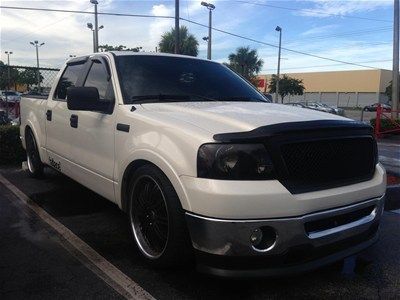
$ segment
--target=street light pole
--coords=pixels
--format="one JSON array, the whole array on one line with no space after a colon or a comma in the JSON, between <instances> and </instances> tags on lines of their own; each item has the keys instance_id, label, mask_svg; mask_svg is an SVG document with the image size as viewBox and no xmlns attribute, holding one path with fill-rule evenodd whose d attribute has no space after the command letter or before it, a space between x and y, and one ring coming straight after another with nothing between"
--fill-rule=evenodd
<instances>
[{"instance_id":1,"label":"street light pole","mask_svg":"<svg viewBox=\"0 0 400 300\"><path fill-rule=\"evenodd\" d=\"M208 35L207 42L208 40L207 55L207 59L211 60L211 55L212 37L212 12L215 8L215 5L211 4L212 3L201 2L201 5L205 7L209 10L209 20L208 31Z\"/></svg>"},{"instance_id":2,"label":"street light pole","mask_svg":"<svg viewBox=\"0 0 400 300\"><path fill-rule=\"evenodd\" d=\"M98 13L97 9L98 1L96 0L90 0L91 3L94 4L95 23L94 26L94 52L98 52L98 30L99 32L98 23Z\"/></svg>"},{"instance_id":3,"label":"street light pole","mask_svg":"<svg viewBox=\"0 0 400 300\"><path fill-rule=\"evenodd\" d=\"M179 13L179 9L180 3L179 5L179 0L175 0L175 50L175 54L179 54L180 52L180 37L179 18L180 20Z\"/></svg>"},{"instance_id":4,"label":"street light pole","mask_svg":"<svg viewBox=\"0 0 400 300\"><path fill-rule=\"evenodd\" d=\"M87 23L87 28L88 28L92 31L93 39L93 53L99 52L98 51L98 44L96 48L96 31L93 27L93 24L91 23ZM98 29L98 31L104 28L104 27L102 24Z\"/></svg>"},{"instance_id":5,"label":"street light pole","mask_svg":"<svg viewBox=\"0 0 400 300\"><path fill-rule=\"evenodd\" d=\"M29 43L32 45L36 48L36 52L37 68L36 76L37 82L38 91L40 91L40 79L39 62L39 53L38 48L44 45L45 44L44 42L39 44L39 43L37 40Z\"/></svg>"},{"instance_id":6,"label":"street light pole","mask_svg":"<svg viewBox=\"0 0 400 300\"><path fill-rule=\"evenodd\" d=\"M7 87L7 91L11 90L10 89L11 74L10 73L10 55L14 53L11 51L5 51L5 53L7 56L7 66L8 76ZM8 97L7 93L5 93L6 115L7 120L8 120L9 112L8 101Z\"/></svg>"},{"instance_id":7,"label":"street light pole","mask_svg":"<svg viewBox=\"0 0 400 300\"><path fill-rule=\"evenodd\" d=\"M207 58L209 60L211 60L211 40L212 42L211 38L212 32L211 28L212 24L212 11L210 8L209 13L209 24L208 41Z\"/></svg>"},{"instance_id":8,"label":"street light pole","mask_svg":"<svg viewBox=\"0 0 400 300\"><path fill-rule=\"evenodd\" d=\"M279 89L280 75L280 71L281 53L281 46L282 32L282 28L278 26L277 26L275 30L279 32L279 43L278 58L277 73L276 84L275 101L277 104L278 102ZM282 98L282 102L283 104L283 100Z\"/></svg>"},{"instance_id":9,"label":"street light pole","mask_svg":"<svg viewBox=\"0 0 400 300\"><path fill-rule=\"evenodd\" d=\"M392 82L392 110L391 117L396 119L398 115L397 111L399 107L399 0L394 0L394 20L393 29L394 27L393 34L393 59Z\"/></svg>"}]
</instances>

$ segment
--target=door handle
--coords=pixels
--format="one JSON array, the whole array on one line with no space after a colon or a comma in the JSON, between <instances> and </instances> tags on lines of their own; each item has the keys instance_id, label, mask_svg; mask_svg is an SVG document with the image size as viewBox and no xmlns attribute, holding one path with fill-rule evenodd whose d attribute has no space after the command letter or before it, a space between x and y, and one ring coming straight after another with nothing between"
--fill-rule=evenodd
<instances>
[{"instance_id":1,"label":"door handle","mask_svg":"<svg viewBox=\"0 0 400 300\"><path fill-rule=\"evenodd\" d=\"M46 113L46 119L49 121L53 120L52 119L52 110L47 110Z\"/></svg>"},{"instance_id":2,"label":"door handle","mask_svg":"<svg viewBox=\"0 0 400 300\"><path fill-rule=\"evenodd\" d=\"M78 126L78 115L73 115L75 114L71 115L70 120L70 126L74 128L77 128Z\"/></svg>"}]
</instances>

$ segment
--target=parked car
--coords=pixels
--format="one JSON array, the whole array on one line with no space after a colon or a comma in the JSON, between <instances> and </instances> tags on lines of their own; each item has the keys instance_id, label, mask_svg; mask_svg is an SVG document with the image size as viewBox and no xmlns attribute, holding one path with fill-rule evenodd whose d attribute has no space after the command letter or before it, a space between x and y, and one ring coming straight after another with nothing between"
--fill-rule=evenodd
<instances>
[{"instance_id":1,"label":"parked car","mask_svg":"<svg viewBox=\"0 0 400 300\"><path fill-rule=\"evenodd\" d=\"M336 112L334 108L328 106L318 102L305 102L304 105L311 109L317 110L320 111L329 113L336 114Z\"/></svg>"},{"instance_id":2,"label":"parked car","mask_svg":"<svg viewBox=\"0 0 400 300\"><path fill-rule=\"evenodd\" d=\"M391 106L387 104L379 103L374 103L374 104L367 106L366 106L362 109L365 111L373 112L378 110L377 109L378 105L382 105L381 106L384 112L391 112Z\"/></svg>"},{"instance_id":3,"label":"parked car","mask_svg":"<svg viewBox=\"0 0 400 300\"><path fill-rule=\"evenodd\" d=\"M0 94L0 100L4 102L6 101L9 103L13 103L20 102L21 98L21 97L17 92L13 91L1 91Z\"/></svg>"},{"instance_id":4,"label":"parked car","mask_svg":"<svg viewBox=\"0 0 400 300\"><path fill-rule=\"evenodd\" d=\"M301 103L297 102L289 102L284 104L287 105L297 107L304 108L308 108L307 106Z\"/></svg>"},{"instance_id":5,"label":"parked car","mask_svg":"<svg viewBox=\"0 0 400 300\"><path fill-rule=\"evenodd\" d=\"M10 120L10 124L14 126L19 126L20 124L20 119L19 118L15 118Z\"/></svg>"},{"instance_id":6,"label":"parked car","mask_svg":"<svg viewBox=\"0 0 400 300\"><path fill-rule=\"evenodd\" d=\"M63 68L47 99L23 98L21 105L20 141L27 152L28 173L33 177L41 177L45 166L50 166L117 204L128 216L133 239L144 259L154 266L171 267L191 261L194 257L200 271L226 277L281 275L308 271L359 252L377 241L386 188L386 172L377 160L376 143L371 126L331 114L271 103L250 84L225 66L216 62L186 56L151 53L124 52L98 53L69 60Z\"/></svg>"},{"instance_id":7,"label":"parked car","mask_svg":"<svg viewBox=\"0 0 400 300\"><path fill-rule=\"evenodd\" d=\"M23 96L42 96L42 93L39 92L34 90L29 90L31 91L27 91L26 93L23 93Z\"/></svg>"},{"instance_id":8,"label":"parked car","mask_svg":"<svg viewBox=\"0 0 400 300\"><path fill-rule=\"evenodd\" d=\"M273 98L271 94L267 93L263 93L264 97L269 101L267 102L271 102L272 103L273 102Z\"/></svg>"},{"instance_id":9,"label":"parked car","mask_svg":"<svg viewBox=\"0 0 400 300\"><path fill-rule=\"evenodd\" d=\"M8 125L10 122L8 118L7 119L6 111L2 110L0 110L0 125Z\"/></svg>"},{"instance_id":10,"label":"parked car","mask_svg":"<svg viewBox=\"0 0 400 300\"><path fill-rule=\"evenodd\" d=\"M336 107L333 107L321 102L316 102L316 104L329 110L329 112L334 113L338 115L344 116L345 114L345 113L344 109ZM334 112L331 111L333 110Z\"/></svg>"}]
</instances>

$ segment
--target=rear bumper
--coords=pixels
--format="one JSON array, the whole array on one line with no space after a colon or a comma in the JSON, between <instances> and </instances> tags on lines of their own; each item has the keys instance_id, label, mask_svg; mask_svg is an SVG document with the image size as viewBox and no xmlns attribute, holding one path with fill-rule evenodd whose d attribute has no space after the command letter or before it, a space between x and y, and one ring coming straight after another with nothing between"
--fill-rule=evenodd
<instances>
[{"instance_id":1,"label":"rear bumper","mask_svg":"<svg viewBox=\"0 0 400 300\"><path fill-rule=\"evenodd\" d=\"M224 277L280 276L305 272L333 262L354 254L366 248L375 242L379 236L377 232L381 215L383 211L384 196L351 205L296 217L259 220L227 220L208 218L188 213L186 215L192 242L197 254L198 267L200 271ZM274 229L276 239L266 247L260 249L251 244L250 237L253 231L260 228Z\"/></svg>"}]
</instances>

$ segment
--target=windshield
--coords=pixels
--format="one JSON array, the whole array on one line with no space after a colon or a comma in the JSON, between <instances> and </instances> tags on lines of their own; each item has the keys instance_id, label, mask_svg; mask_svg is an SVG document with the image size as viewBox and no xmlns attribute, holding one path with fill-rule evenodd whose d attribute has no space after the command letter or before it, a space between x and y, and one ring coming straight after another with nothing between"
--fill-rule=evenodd
<instances>
[{"instance_id":1,"label":"windshield","mask_svg":"<svg viewBox=\"0 0 400 300\"><path fill-rule=\"evenodd\" d=\"M119 77L120 82L125 104L156 102L175 102L204 101L246 101L269 102L255 88L225 66L213 62L195 59L178 57L156 56L117 56L116 60Z\"/></svg>"},{"instance_id":2,"label":"windshield","mask_svg":"<svg viewBox=\"0 0 400 300\"><path fill-rule=\"evenodd\" d=\"M18 95L14 92L3 92L4 95L11 96L15 96Z\"/></svg>"}]
</instances>

